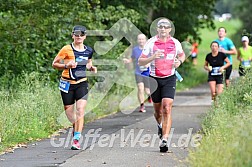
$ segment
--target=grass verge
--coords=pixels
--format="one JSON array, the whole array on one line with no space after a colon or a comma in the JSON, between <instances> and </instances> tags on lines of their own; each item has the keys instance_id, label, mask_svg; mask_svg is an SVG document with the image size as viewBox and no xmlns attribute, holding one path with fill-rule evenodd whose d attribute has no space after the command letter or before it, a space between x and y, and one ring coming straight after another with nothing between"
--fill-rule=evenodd
<instances>
[{"instance_id":1,"label":"grass verge","mask_svg":"<svg viewBox=\"0 0 252 167\"><path fill-rule=\"evenodd\" d=\"M62 105L58 90L57 92L45 82L45 78L40 76L35 73L30 74L24 74L20 77L16 78L15 82L19 85L14 89L10 88L9 90L2 90L0 100L1 111L0 118L0 136L1 140L0 147L0 151L2 151L8 147L14 146L15 144L34 140L38 138L42 138L46 137L59 128L59 126L55 120L58 117L59 113L63 111L63 107L58 107Z\"/></svg>"},{"instance_id":2,"label":"grass verge","mask_svg":"<svg viewBox=\"0 0 252 167\"><path fill-rule=\"evenodd\" d=\"M190 162L192 166L203 167L207 166L211 167L220 166L239 166L248 167L252 166L252 121L252 75L250 74L244 78L240 78L219 97L217 106L211 108L209 112L203 122L203 131L205 135L202 140L200 147L197 148L196 151L191 151L189 157Z\"/></svg>"}]
</instances>

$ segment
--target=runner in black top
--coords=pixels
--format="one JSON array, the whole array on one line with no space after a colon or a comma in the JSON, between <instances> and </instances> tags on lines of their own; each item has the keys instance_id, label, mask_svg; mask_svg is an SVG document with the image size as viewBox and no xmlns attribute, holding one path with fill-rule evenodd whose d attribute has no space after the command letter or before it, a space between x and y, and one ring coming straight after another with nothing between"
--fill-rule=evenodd
<instances>
[{"instance_id":1,"label":"runner in black top","mask_svg":"<svg viewBox=\"0 0 252 167\"><path fill-rule=\"evenodd\" d=\"M213 100L215 100L216 94L216 87L217 89L217 95L219 95L223 90L223 70L230 66L230 62L226 55L224 53L217 51L219 50L219 46L218 42L214 41L213 41L210 46L211 48L211 53L207 54L206 57L204 67L204 69L208 71L208 80L210 88L212 99ZM225 61L226 63L227 64L223 65Z\"/></svg>"}]
</instances>

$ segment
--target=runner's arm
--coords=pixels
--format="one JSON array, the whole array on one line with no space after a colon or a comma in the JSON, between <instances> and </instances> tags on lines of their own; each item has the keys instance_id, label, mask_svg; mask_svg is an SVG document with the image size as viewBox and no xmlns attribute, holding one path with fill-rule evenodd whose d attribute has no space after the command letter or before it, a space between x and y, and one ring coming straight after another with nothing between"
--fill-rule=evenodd
<instances>
[{"instance_id":1,"label":"runner's arm","mask_svg":"<svg viewBox=\"0 0 252 167\"><path fill-rule=\"evenodd\" d=\"M205 60L204 68L205 70L210 72L211 71L209 67L209 63L206 61Z\"/></svg>"},{"instance_id":2,"label":"runner's arm","mask_svg":"<svg viewBox=\"0 0 252 167\"><path fill-rule=\"evenodd\" d=\"M77 64L76 62L72 61L70 61L67 63L66 64L62 63L61 62L62 59L58 56L56 56L55 59L54 59L52 64L53 68L55 68L61 70L67 69L70 68L76 68Z\"/></svg>"},{"instance_id":3,"label":"runner's arm","mask_svg":"<svg viewBox=\"0 0 252 167\"><path fill-rule=\"evenodd\" d=\"M242 61L241 54L240 56L240 51L238 49L237 59L240 61Z\"/></svg>"},{"instance_id":4,"label":"runner's arm","mask_svg":"<svg viewBox=\"0 0 252 167\"><path fill-rule=\"evenodd\" d=\"M147 57L147 56L142 54L139 58L138 61L138 65L141 66L145 66L149 64L154 60L157 58L160 58L163 54L163 52L162 52L158 50L159 51L157 51L149 57Z\"/></svg>"},{"instance_id":5,"label":"runner's arm","mask_svg":"<svg viewBox=\"0 0 252 167\"><path fill-rule=\"evenodd\" d=\"M228 58L226 57L224 61L227 63L218 70L221 72L222 72L222 71L230 66L230 62Z\"/></svg>"},{"instance_id":6,"label":"runner's arm","mask_svg":"<svg viewBox=\"0 0 252 167\"><path fill-rule=\"evenodd\" d=\"M92 63L92 59L88 59L88 62L86 66L88 70L93 71L95 73L97 73L97 67L93 66Z\"/></svg>"},{"instance_id":7,"label":"runner's arm","mask_svg":"<svg viewBox=\"0 0 252 167\"><path fill-rule=\"evenodd\" d=\"M237 53L237 51L235 47L230 50L225 50L224 52L225 54L236 55Z\"/></svg>"},{"instance_id":8,"label":"runner's arm","mask_svg":"<svg viewBox=\"0 0 252 167\"><path fill-rule=\"evenodd\" d=\"M132 58L127 58L129 59L125 58L124 57L123 62L126 64L128 64L133 62Z\"/></svg>"}]
</instances>

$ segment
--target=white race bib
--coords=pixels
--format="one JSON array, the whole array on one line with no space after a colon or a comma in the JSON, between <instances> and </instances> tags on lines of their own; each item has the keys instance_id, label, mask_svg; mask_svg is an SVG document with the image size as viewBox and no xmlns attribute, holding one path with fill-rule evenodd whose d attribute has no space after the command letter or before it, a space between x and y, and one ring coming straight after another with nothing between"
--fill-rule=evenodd
<instances>
[{"instance_id":1,"label":"white race bib","mask_svg":"<svg viewBox=\"0 0 252 167\"><path fill-rule=\"evenodd\" d=\"M242 61L242 66L246 67L250 67L250 61L248 60L246 61Z\"/></svg>"},{"instance_id":2,"label":"white race bib","mask_svg":"<svg viewBox=\"0 0 252 167\"><path fill-rule=\"evenodd\" d=\"M166 57L167 60L171 60L174 59L174 54L167 54Z\"/></svg>"},{"instance_id":3,"label":"white race bib","mask_svg":"<svg viewBox=\"0 0 252 167\"><path fill-rule=\"evenodd\" d=\"M215 76L218 75L222 75L221 71L220 73L219 71L220 67L213 67L211 73L211 75Z\"/></svg>"}]
</instances>

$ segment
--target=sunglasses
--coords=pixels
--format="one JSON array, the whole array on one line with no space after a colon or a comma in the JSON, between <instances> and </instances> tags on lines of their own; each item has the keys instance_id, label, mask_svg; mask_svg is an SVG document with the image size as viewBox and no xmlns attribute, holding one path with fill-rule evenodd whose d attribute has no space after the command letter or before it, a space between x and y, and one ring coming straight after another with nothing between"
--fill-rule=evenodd
<instances>
[{"instance_id":1,"label":"sunglasses","mask_svg":"<svg viewBox=\"0 0 252 167\"><path fill-rule=\"evenodd\" d=\"M86 35L86 33L82 31L74 31L73 33L76 37L80 37L81 36L82 37Z\"/></svg>"},{"instance_id":2,"label":"sunglasses","mask_svg":"<svg viewBox=\"0 0 252 167\"><path fill-rule=\"evenodd\" d=\"M172 27L165 25L167 26L163 25L159 25L158 28L161 29L163 28L168 29Z\"/></svg>"}]
</instances>

